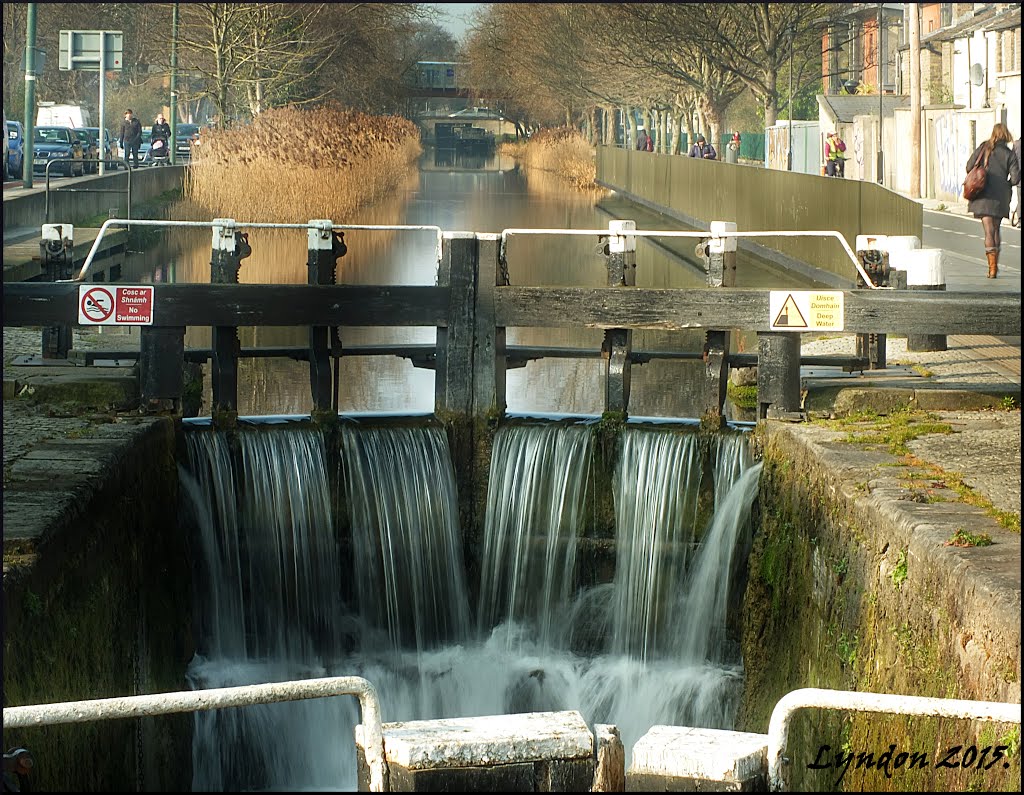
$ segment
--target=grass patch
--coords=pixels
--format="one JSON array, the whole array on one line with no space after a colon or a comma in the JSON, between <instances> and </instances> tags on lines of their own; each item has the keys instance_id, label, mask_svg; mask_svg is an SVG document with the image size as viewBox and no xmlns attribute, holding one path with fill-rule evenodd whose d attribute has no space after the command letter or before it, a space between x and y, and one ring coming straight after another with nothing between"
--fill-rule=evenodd
<instances>
[{"instance_id":1,"label":"grass patch","mask_svg":"<svg viewBox=\"0 0 1024 795\"><path fill-rule=\"evenodd\" d=\"M1020 516L1014 512L998 509L985 497L977 492L963 480L963 476L955 472L948 472L937 466L927 463L909 454L900 461L904 465L919 470L929 482L932 488L942 488L952 490L957 494L959 501L979 508L1003 527L1012 532L1020 533Z\"/></svg>"},{"instance_id":2,"label":"grass patch","mask_svg":"<svg viewBox=\"0 0 1024 795\"><path fill-rule=\"evenodd\" d=\"M302 223L319 218L344 223L361 207L371 205L400 187L422 150L417 126L409 120L394 116L375 116L344 109L334 104L312 109L276 108L261 112L251 125L225 130L204 132L202 145L193 150L192 166L186 172L185 195L193 204L219 217L233 217L249 221Z\"/></svg>"},{"instance_id":3,"label":"grass patch","mask_svg":"<svg viewBox=\"0 0 1024 795\"><path fill-rule=\"evenodd\" d=\"M736 406L740 408L751 409L755 409L759 406L757 398L758 392L756 386L736 386L730 381L727 386L727 398Z\"/></svg>"},{"instance_id":4,"label":"grass patch","mask_svg":"<svg viewBox=\"0 0 1024 795\"><path fill-rule=\"evenodd\" d=\"M983 533L972 533L959 527L945 543L946 546L965 547L978 547L991 545L993 542L990 535Z\"/></svg>"},{"instance_id":5,"label":"grass patch","mask_svg":"<svg viewBox=\"0 0 1024 795\"><path fill-rule=\"evenodd\" d=\"M895 589L899 590L908 577L908 567L907 550L904 549L899 552L896 565L890 575L892 583Z\"/></svg>"},{"instance_id":6,"label":"grass patch","mask_svg":"<svg viewBox=\"0 0 1024 795\"><path fill-rule=\"evenodd\" d=\"M861 412L842 419L823 421L826 427L847 431L848 435L843 441L853 444L861 444L871 446L885 446L894 456L910 455L907 443L921 436L932 434L949 434L954 432L948 423L938 421L937 416L931 413L908 410L900 410L887 415L881 415Z\"/></svg>"}]
</instances>

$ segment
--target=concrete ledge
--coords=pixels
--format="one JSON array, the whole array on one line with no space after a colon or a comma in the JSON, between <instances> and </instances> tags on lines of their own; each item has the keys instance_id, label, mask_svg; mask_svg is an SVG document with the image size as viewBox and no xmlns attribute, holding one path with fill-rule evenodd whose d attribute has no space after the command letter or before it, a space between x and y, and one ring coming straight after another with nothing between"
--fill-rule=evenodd
<instances>
[{"instance_id":1,"label":"concrete ledge","mask_svg":"<svg viewBox=\"0 0 1024 795\"><path fill-rule=\"evenodd\" d=\"M763 780L767 772L767 735L710 729L669 726L654 726L634 746L631 765L626 775L627 790L638 791L638 777L668 780L677 779L689 781L736 785L729 791L750 791L741 787L752 786L757 779ZM711 787L705 786L699 789L675 791L710 791Z\"/></svg>"},{"instance_id":2,"label":"concrete ledge","mask_svg":"<svg viewBox=\"0 0 1024 795\"><path fill-rule=\"evenodd\" d=\"M926 410L967 411L1002 408L1005 400L1012 397L1019 405L1021 398L1021 388L1008 383L1005 389L980 386L976 389L919 388L883 386L853 386L826 382L805 383L804 409L809 412L830 413L841 417L866 410L882 414L906 408Z\"/></svg>"},{"instance_id":3,"label":"concrete ledge","mask_svg":"<svg viewBox=\"0 0 1024 795\"><path fill-rule=\"evenodd\" d=\"M566 711L418 721L384 724L382 728L390 791L419 792L473 791L589 791L594 781L595 761L593 738L579 711ZM356 726L357 757L361 790L365 788L368 776L362 727Z\"/></svg>"},{"instance_id":4,"label":"concrete ledge","mask_svg":"<svg viewBox=\"0 0 1024 795\"><path fill-rule=\"evenodd\" d=\"M388 723L383 725L386 760L411 769L424 769L443 765L448 767L531 762L554 759L593 759L593 738L579 711L566 711Z\"/></svg>"}]
</instances>

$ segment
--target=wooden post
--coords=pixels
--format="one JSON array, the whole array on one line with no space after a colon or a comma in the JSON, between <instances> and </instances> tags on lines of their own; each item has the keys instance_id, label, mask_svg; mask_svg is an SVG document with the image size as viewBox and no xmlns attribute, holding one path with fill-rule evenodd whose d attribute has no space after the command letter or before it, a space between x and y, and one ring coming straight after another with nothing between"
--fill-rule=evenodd
<instances>
[{"instance_id":1,"label":"wooden post","mask_svg":"<svg viewBox=\"0 0 1024 795\"><path fill-rule=\"evenodd\" d=\"M70 279L72 266L71 255L73 244L73 226L69 224L43 224L39 246L47 281L53 282ZM41 355L44 360L67 360L72 344L72 329L68 323L43 327L41 335Z\"/></svg>"},{"instance_id":2,"label":"wooden post","mask_svg":"<svg viewBox=\"0 0 1024 795\"><path fill-rule=\"evenodd\" d=\"M705 388L701 423L706 427L720 429L724 424L724 405L726 398L729 373L728 357L731 337L729 330L710 329L705 332L703 359L705 366ZM735 232L737 228L734 222L713 221L710 226L712 238L708 246L708 287L731 288L736 286L736 273L737 241L736 237L720 237L721 232Z\"/></svg>"},{"instance_id":3,"label":"wooden post","mask_svg":"<svg viewBox=\"0 0 1024 795\"><path fill-rule=\"evenodd\" d=\"M446 233L442 240L442 254L437 281L439 287L448 287L450 291L447 327L437 327L435 378L435 413L441 416L444 412L470 416L473 400L473 357L475 326L476 280L479 250L476 237L469 233Z\"/></svg>"},{"instance_id":4,"label":"wooden post","mask_svg":"<svg viewBox=\"0 0 1024 795\"><path fill-rule=\"evenodd\" d=\"M333 222L327 219L309 221L307 251L308 285L332 285L336 283L336 261L347 252L343 232L333 232ZM335 330L327 326L311 326L309 334L310 345L309 360L310 384L314 417L334 414L333 385L331 362L331 333Z\"/></svg>"},{"instance_id":5,"label":"wooden post","mask_svg":"<svg viewBox=\"0 0 1024 795\"><path fill-rule=\"evenodd\" d=\"M628 414L631 380L631 355L632 331L627 329L606 329L602 346L602 355L607 360L606 371L606 390L605 411ZM637 228L634 220L617 220L609 222L607 265L607 282L609 287L635 287L636 266L635 261L636 241L635 236L627 234Z\"/></svg>"},{"instance_id":6,"label":"wooden post","mask_svg":"<svg viewBox=\"0 0 1024 795\"><path fill-rule=\"evenodd\" d=\"M857 241L857 255L862 267L876 286L888 286L891 273L901 273L890 271L888 251L878 248L879 242L870 236L859 235ZM886 333L858 333L855 338L855 357L868 360L870 370L886 369ZM867 288L867 285L858 271L856 288Z\"/></svg>"},{"instance_id":7,"label":"wooden post","mask_svg":"<svg viewBox=\"0 0 1024 795\"><path fill-rule=\"evenodd\" d=\"M479 268L476 295L475 337L474 341L472 386L473 394L472 411L476 419L489 419L496 421L504 417L506 409L506 387L505 328L496 326L495 293L497 286L508 284L507 266L501 260L500 242L501 236L497 234L476 234Z\"/></svg>"},{"instance_id":8,"label":"wooden post","mask_svg":"<svg viewBox=\"0 0 1024 795\"><path fill-rule=\"evenodd\" d=\"M801 337L799 332L758 332L758 365L757 388L759 407L759 419L771 418L797 418L801 409L800 378L800 359Z\"/></svg>"},{"instance_id":9,"label":"wooden post","mask_svg":"<svg viewBox=\"0 0 1024 795\"><path fill-rule=\"evenodd\" d=\"M238 359L240 347L236 326L214 326L212 330L212 342L211 377L213 398L212 415L215 424L233 426L237 418ZM214 219L212 247L211 284L237 284L240 261L251 253L246 234L236 231L234 219Z\"/></svg>"},{"instance_id":10,"label":"wooden post","mask_svg":"<svg viewBox=\"0 0 1024 795\"><path fill-rule=\"evenodd\" d=\"M185 327L166 327L142 326L140 336L140 353L139 362L142 409L148 412L166 412L181 413L184 387L184 349Z\"/></svg>"}]
</instances>

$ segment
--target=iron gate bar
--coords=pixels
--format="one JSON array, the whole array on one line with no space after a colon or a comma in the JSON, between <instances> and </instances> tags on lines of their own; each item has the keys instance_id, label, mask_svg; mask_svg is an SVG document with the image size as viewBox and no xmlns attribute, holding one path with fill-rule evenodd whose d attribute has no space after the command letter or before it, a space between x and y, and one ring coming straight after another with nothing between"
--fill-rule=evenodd
<instances>
[{"instance_id":1,"label":"iron gate bar","mask_svg":"<svg viewBox=\"0 0 1024 795\"><path fill-rule=\"evenodd\" d=\"M787 785L782 767L787 760L784 756L788 740L789 724L795 712L801 709L831 709L919 716L948 717L980 721L1021 723L1021 704L962 700L863 692L842 691L812 688L805 688L789 692L777 702L770 717L768 744L769 787L771 791L786 791Z\"/></svg>"},{"instance_id":2,"label":"iron gate bar","mask_svg":"<svg viewBox=\"0 0 1024 795\"><path fill-rule=\"evenodd\" d=\"M671 237L709 239L759 237L832 237L839 241L868 288L875 290L890 290L894 288L877 286L866 272L845 238L840 232L833 230L814 230L742 231L720 231L715 233L698 231L642 230L631 230L618 236L635 237ZM607 237L611 236L608 229L585 230L539 229L520 228L503 230L501 235L500 258L505 259L507 237L512 234L523 235L575 235Z\"/></svg>"},{"instance_id":3,"label":"iron gate bar","mask_svg":"<svg viewBox=\"0 0 1024 795\"><path fill-rule=\"evenodd\" d=\"M71 282L83 282L88 275L101 241L108 228L112 226L129 225L171 228L212 228L225 226L225 224L208 221L138 220L116 219L109 219L102 224L96 239L79 273ZM433 231L437 235L436 256L439 263L442 255L442 238L444 234L440 227L431 225L355 225L332 224L332 230ZM222 219L231 221L230 226L234 229L299 229L306 230L319 228L310 223L282 223L238 222L233 219Z\"/></svg>"},{"instance_id":4,"label":"iron gate bar","mask_svg":"<svg viewBox=\"0 0 1024 795\"><path fill-rule=\"evenodd\" d=\"M357 696L360 705L363 743L370 774L370 791L387 792L380 700L374 685L361 676L322 678L209 689L3 708L4 729L23 728L91 722L100 720L143 717L347 695Z\"/></svg>"}]
</instances>

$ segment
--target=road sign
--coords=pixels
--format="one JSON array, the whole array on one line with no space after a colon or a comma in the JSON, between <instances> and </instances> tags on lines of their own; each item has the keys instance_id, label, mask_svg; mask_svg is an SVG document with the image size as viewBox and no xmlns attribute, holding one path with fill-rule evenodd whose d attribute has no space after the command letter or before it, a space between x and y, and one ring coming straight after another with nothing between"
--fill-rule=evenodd
<instances>
[{"instance_id":1,"label":"road sign","mask_svg":"<svg viewBox=\"0 0 1024 795\"><path fill-rule=\"evenodd\" d=\"M101 43L103 47L105 62L104 71L119 70L123 69L123 37L121 31L105 31L95 30L83 31L61 30L59 34L59 56L58 61L60 70L72 70L99 71Z\"/></svg>"},{"instance_id":2,"label":"road sign","mask_svg":"<svg viewBox=\"0 0 1024 795\"><path fill-rule=\"evenodd\" d=\"M82 285L79 290L79 325L153 325L154 286L114 286Z\"/></svg>"},{"instance_id":3,"label":"road sign","mask_svg":"<svg viewBox=\"0 0 1024 795\"><path fill-rule=\"evenodd\" d=\"M769 300L769 322L771 331L844 331L844 295L842 291L770 291Z\"/></svg>"}]
</instances>

